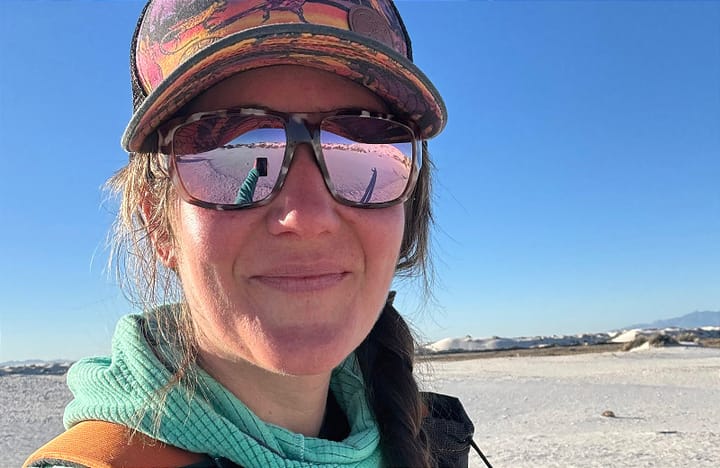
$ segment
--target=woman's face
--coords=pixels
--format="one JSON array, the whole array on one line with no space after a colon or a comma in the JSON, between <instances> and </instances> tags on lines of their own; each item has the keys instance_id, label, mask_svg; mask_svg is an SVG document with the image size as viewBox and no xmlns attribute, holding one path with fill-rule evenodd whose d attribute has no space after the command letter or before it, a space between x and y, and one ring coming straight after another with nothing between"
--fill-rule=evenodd
<instances>
[{"instance_id":1,"label":"woman's face","mask_svg":"<svg viewBox=\"0 0 720 468\"><path fill-rule=\"evenodd\" d=\"M297 149L283 188L269 205L244 210L223 212L206 209L179 201L173 229L177 240L171 256L177 267L190 308L203 359L244 360L270 371L299 375L327 373L355 349L371 330L385 302L398 258L404 225L404 210L402 205L379 209L352 208L338 204L329 194L309 146L305 143ZM356 108L381 112L386 110L382 101L365 88L334 75L311 69L293 66L276 66L239 74L211 88L192 102L188 112L205 111L235 107L263 107L285 112L315 113L344 108Z\"/></svg>"}]
</instances>

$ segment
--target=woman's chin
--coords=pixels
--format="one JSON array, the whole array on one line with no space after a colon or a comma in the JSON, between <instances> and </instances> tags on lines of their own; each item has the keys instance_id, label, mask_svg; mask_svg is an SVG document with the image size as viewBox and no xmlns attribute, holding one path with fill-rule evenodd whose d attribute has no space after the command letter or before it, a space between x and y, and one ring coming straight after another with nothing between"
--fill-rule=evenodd
<instances>
[{"instance_id":1,"label":"woman's chin","mask_svg":"<svg viewBox=\"0 0 720 468\"><path fill-rule=\"evenodd\" d=\"M313 375L329 373L353 352L364 338L364 336L355 336L346 329L338 329L337 327L297 326L276 331L265 335L264 340L253 350L254 364L274 372L291 375Z\"/></svg>"}]
</instances>

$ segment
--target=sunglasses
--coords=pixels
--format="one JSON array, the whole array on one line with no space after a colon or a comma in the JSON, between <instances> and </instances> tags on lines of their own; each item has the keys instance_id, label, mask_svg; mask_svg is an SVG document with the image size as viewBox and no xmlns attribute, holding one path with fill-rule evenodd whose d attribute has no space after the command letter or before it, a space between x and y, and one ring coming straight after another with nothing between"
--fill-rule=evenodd
<instances>
[{"instance_id":1,"label":"sunglasses","mask_svg":"<svg viewBox=\"0 0 720 468\"><path fill-rule=\"evenodd\" d=\"M263 109L241 108L197 113L170 121L158 130L160 152L164 155L175 186L184 200L195 205L218 210L234 210L266 205L281 190L298 144L306 143L311 147L327 188L334 199L343 205L366 208L381 208L404 202L411 196L420 167L420 143L413 128L386 115L366 111L344 110L321 113L284 113Z\"/></svg>"}]
</instances>

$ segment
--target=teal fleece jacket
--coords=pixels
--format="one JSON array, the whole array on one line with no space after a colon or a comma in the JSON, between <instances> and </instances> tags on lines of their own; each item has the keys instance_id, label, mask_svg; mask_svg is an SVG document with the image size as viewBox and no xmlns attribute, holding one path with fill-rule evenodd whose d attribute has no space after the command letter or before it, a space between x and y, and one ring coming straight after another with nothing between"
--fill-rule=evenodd
<instances>
[{"instance_id":1,"label":"teal fleece jacket","mask_svg":"<svg viewBox=\"0 0 720 468\"><path fill-rule=\"evenodd\" d=\"M75 398L65 410L64 423L68 428L83 420L96 419L123 424L171 445L190 451L228 459L246 468L288 467L345 467L372 468L382 466L379 430L366 401L364 384L356 358L353 354L332 372L330 388L349 421L350 433L345 440L338 442L304 436L262 421L224 387L201 369L197 369L198 383L196 390L191 393L176 385L168 393L163 411L159 412L147 403L156 401L156 392L168 382L172 374L158 358L146 338L148 331L153 337L154 322L152 316L128 315L120 320L113 339L111 356L85 359L77 362L68 372L68 384ZM154 431L157 416L162 418L158 433Z\"/></svg>"}]
</instances>

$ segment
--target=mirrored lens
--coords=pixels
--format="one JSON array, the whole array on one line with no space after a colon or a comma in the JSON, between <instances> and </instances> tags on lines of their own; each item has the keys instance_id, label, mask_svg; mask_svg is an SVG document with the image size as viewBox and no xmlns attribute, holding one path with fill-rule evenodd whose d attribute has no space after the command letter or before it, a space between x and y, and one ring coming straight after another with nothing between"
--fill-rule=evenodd
<instances>
[{"instance_id":1,"label":"mirrored lens","mask_svg":"<svg viewBox=\"0 0 720 468\"><path fill-rule=\"evenodd\" d=\"M263 200L271 194L281 172L286 144L286 138L283 122L277 116L233 115L229 116L212 116L188 123L177 129L173 137L173 151L177 173L183 186L190 196L202 201L215 204L242 205Z\"/></svg>"},{"instance_id":2,"label":"mirrored lens","mask_svg":"<svg viewBox=\"0 0 720 468\"><path fill-rule=\"evenodd\" d=\"M321 138L323 158L335 193L346 200L357 203L383 203L395 200L402 196L409 183L413 162L413 137L410 129L402 125L385 119L360 116L336 116L327 118L321 124Z\"/></svg>"}]
</instances>

